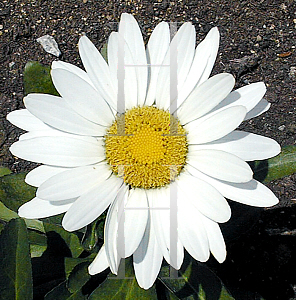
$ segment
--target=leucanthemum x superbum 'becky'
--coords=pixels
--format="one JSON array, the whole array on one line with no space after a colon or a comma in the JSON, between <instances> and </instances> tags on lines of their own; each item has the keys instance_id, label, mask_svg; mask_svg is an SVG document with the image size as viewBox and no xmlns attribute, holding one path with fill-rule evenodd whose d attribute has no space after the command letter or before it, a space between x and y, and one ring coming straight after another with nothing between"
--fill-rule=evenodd
<instances>
[{"instance_id":1,"label":"leucanthemum x superbum 'becky'","mask_svg":"<svg viewBox=\"0 0 296 300\"><path fill-rule=\"evenodd\" d=\"M265 159L280 153L280 146L272 139L246 132L235 130L242 121L258 116L269 108L268 102L262 98L266 90L264 83L256 82L232 92L235 81L232 75L224 73L209 78L218 50L219 32L214 27L195 49L196 33L192 24L184 22L170 43L170 31L167 23L161 22L154 30L145 49L139 26L132 15L122 14L118 32L113 32L108 41L108 64L86 36L80 37L79 52L86 72L71 64L58 61L53 62L51 74L53 82L61 97L43 94L29 94L24 100L26 109L11 112L7 118L13 124L29 132L22 135L19 140L11 146L11 152L21 158L43 164L27 174L26 179L27 184L38 187L36 197L19 208L19 215L26 218L42 218L66 212L62 222L63 227L69 231L77 230L92 222L108 208L104 232L104 245L89 268L90 274L95 274L109 267L113 273L117 272L120 259L132 255L136 277L140 286L146 289L153 284L159 272L163 258L177 270L181 266L185 248L194 259L205 262L211 253L220 263L226 259L226 248L218 223L225 222L232 216L226 198L249 205L265 207L275 205L279 201L269 189L252 178L252 172L246 161ZM125 114L117 114L118 77L117 68L120 54L124 56L124 92ZM170 68L159 65L170 65L170 49L177 49L177 100L171 104L170 83ZM176 210L175 230L176 245L170 244L170 208L172 204ZM176 257L170 255L171 247L175 247Z\"/></svg>"}]
</instances>

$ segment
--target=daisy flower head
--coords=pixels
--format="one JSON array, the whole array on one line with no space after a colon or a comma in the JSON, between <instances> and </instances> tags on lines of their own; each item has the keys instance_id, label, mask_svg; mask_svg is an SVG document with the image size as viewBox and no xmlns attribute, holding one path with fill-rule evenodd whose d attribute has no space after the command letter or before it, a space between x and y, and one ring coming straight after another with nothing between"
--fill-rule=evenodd
<instances>
[{"instance_id":1,"label":"daisy flower head","mask_svg":"<svg viewBox=\"0 0 296 300\"><path fill-rule=\"evenodd\" d=\"M231 213L226 198L249 205L264 207L275 205L278 201L274 194L266 187L252 178L252 171L246 161L266 159L276 155L281 151L279 145L273 139L235 129L245 120L258 116L269 108L269 104L263 97L266 91L264 83L257 82L233 91L235 80L231 74L224 73L209 77L218 51L219 33L217 28L212 28L204 40L196 46L196 32L192 23L184 23L171 40L169 23L162 22L154 29L145 48L140 28L132 15L124 13L121 17L118 32L112 32L108 41L108 63L85 35L79 39L79 51L85 70L68 63L57 61L52 63L51 77L60 97L44 94L30 94L24 98L26 109L11 112L7 117L10 122L27 131L10 149L15 156L42 164L26 175L26 183L38 187L36 197L19 208L19 216L27 218L43 218L66 212L61 223L67 231L77 230L91 223L108 208L104 231L104 244L89 268L90 274L95 274L109 267L116 274L121 259L132 255L135 274L139 285L146 289L152 286L159 272L163 258L175 269L181 268L185 248L194 259L202 262L207 261L211 253L220 263L226 259L226 247L218 224L229 220Z\"/></svg>"}]
</instances>

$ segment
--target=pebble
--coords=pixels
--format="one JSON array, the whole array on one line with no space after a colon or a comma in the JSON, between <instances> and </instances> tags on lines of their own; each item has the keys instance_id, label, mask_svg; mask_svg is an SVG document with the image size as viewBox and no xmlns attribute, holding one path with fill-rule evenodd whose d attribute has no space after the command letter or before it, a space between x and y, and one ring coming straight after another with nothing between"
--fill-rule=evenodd
<instances>
[{"instance_id":1,"label":"pebble","mask_svg":"<svg viewBox=\"0 0 296 300\"><path fill-rule=\"evenodd\" d=\"M61 51L59 50L58 45L54 38L52 36L48 35L44 35L44 36L38 38L37 41L38 42L40 43L46 52L51 54L57 57L58 57L61 55Z\"/></svg>"},{"instance_id":2,"label":"pebble","mask_svg":"<svg viewBox=\"0 0 296 300\"><path fill-rule=\"evenodd\" d=\"M282 125L277 128L281 131L283 131L284 130L286 126L284 125Z\"/></svg>"},{"instance_id":3,"label":"pebble","mask_svg":"<svg viewBox=\"0 0 296 300\"><path fill-rule=\"evenodd\" d=\"M289 75L291 77L289 78L296 79L296 67L294 66L290 67Z\"/></svg>"}]
</instances>

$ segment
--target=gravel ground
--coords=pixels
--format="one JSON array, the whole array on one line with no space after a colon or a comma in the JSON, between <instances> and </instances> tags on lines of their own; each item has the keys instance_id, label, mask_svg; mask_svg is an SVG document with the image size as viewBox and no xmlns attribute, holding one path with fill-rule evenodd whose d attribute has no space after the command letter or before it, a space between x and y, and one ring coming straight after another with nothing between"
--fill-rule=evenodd
<instances>
[{"instance_id":1,"label":"gravel ground","mask_svg":"<svg viewBox=\"0 0 296 300\"><path fill-rule=\"evenodd\" d=\"M79 36L85 33L99 49L106 42L110 32L114 30L122 12L132 13L140 24L146 41L156 24L163 20L180 23L190 21L195 25L197 33L197 41L201 40L213 26L218 26L221 36L221 41L217 60L213 73L230 72L236 77L236 88L253 82L264 81L268 89L265 97L272 105L267 113L243 124L243 129L270 137L278 141L282 146L295 144L296 70L295 34L296 30L296 0L281 1L271 0L228 1L224 0L169 1L165 0L151 1L101 1L87 0L53 1L39 0L33 1L5 1L0 2L0 130L1 145L0 156L0 165L9 167L13 172L28 171L35 166L16 158L9 153L8 148L17 138L21 132L5 120L6 113L23 107L23 68L28 61L38 61L47 65L57 58L45 52L35 39L47 33L55 38L62 53L61 60L81 66L77 45ZM295 174L280 180L272 182L268 185L282 201L277 207L266 211L262 214L258 223L254 228L258 232L257 239L249 238L250 233L244 234L244 239L232 246L230 241L228 262L216 268L221 278L235 287L248 286L251 290L258 291L267 299L288 299L293 297L294 293L293 287L296 283L295 270L295 250L294 233L296 222L294 201L296 197ZM242 251L248 257L244 260L241 256ZM231 252L238 253L240 257L232 256ZM262 240L261 233L267 238Z\"/></svg>"}]
</instances>

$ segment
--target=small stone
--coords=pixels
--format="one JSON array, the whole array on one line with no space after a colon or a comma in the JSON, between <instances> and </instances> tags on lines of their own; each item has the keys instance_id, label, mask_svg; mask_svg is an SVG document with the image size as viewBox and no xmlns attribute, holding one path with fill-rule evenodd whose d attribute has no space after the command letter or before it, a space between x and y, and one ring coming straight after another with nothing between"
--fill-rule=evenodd
<instances>
[{"instance_id":1,"label":"small stone","mask_svg":"<svg viewBox=\"0 0 296 300\"><path fill-rule=\"evenodd\" d=\"M58 57L61 55L61 51L59 50L58 45L54 38L52 36L48 35L45 35L37 39L37 42L39 42L47 53L49 53L57 57Z\"/></svg>"},{"instance_id":2,"label":"small stone","mask_svg":"<svg viewBox=\"0 0 296 300\"><path fill-rule=\"evenodd\" d=\"M262 37L259 35L257 35L256 40L258 42L262 41Z\"/></svg>"},{"instance_id":3,"label":"small stone","mask_svg":"<svg viewBox=\"0 0 296 300\"><path fill-rule=\"evenodd\" d=\"M296 78L296 67L295 66L292 66L291 68L290 66L289 77L295 80Z\"/></svg>"},{"instance_id":4,"label":"small stone","mask_svg":"<svg viewBox=\"0 0 296 300\"><path fill-rule=\"evenodd\" d=\"M1 23L0 25L0 30L4 29L3 28L3 25Z\"/></svg>"},{"instance_id":5,"label":"small stone","mask_svg":"<svg viewBox=\"0 0 296 300\"><path fill-rule=\"evenodd\" d=\"M283 131L284 130L286 126L284 125L282 125L277 128L281 131Z\"/></svg>"},{"instance_id":6,"label":"small stone","mask_svg":"<svg viewBox=\"0 0 296 300\"><path fill-rule=\"evenodd\" d=\"M15 65L15 62L10 62L9 65L10 69L11 68Z\"/></svg>"}]
</instances>

